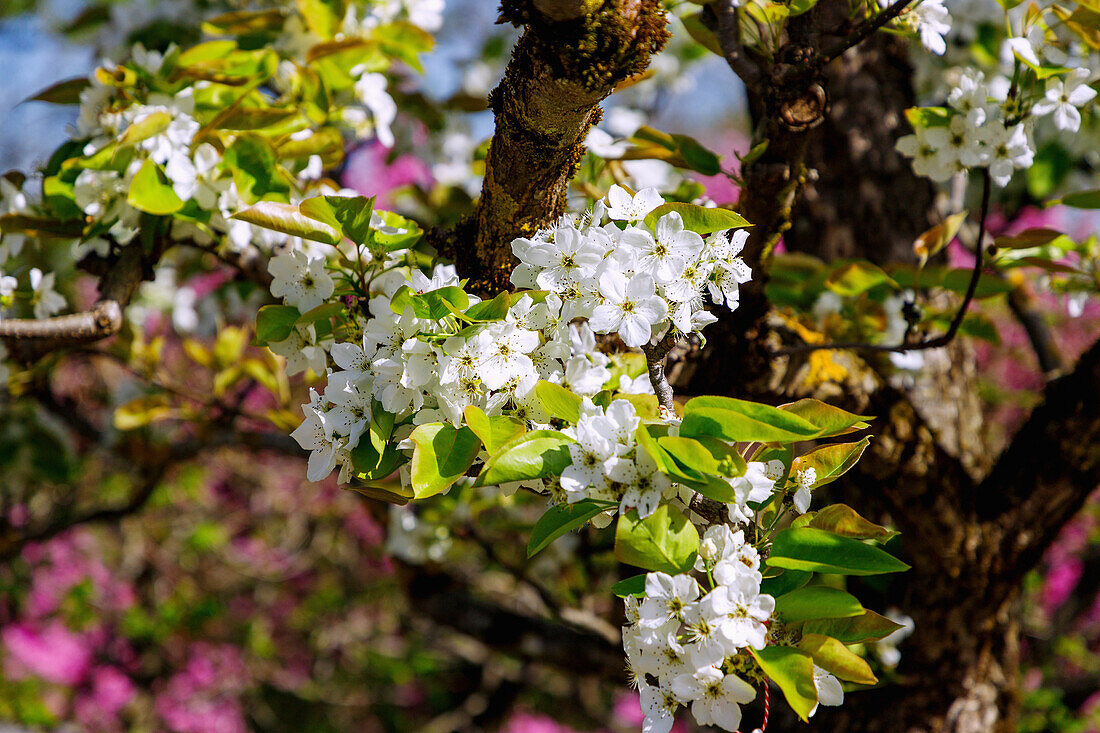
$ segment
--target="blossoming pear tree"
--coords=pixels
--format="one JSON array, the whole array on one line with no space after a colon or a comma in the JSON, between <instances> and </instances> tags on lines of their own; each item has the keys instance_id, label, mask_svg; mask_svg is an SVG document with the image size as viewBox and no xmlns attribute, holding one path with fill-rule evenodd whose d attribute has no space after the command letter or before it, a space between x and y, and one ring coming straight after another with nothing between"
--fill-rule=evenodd
<instances>
[{"instance_id":1,"label":"blossoming pear tree","mask_svg":"<svg viewBox=\"0 0 1100 733\"><path fill-rule=\"evenodd\" d=\"M499 84L487 98L497 126L488 148L467 155L482 173L478 200L436 189L386 207L333 179L350 146L368 140L385 149L414 149L448 123L413 87L438 25L435 3L340 0L225 12L203 22L204 40L188 47L132 48L124 59L43 91L36 100L80 106L73 136L32 174L10 173L0 183L1 370L14 399L34 399L34 383L58 361L93 351L152 375L162 346L145 343L135 319L144 282L230 267L240 283L235 302L215 301L221 333L211 348L190 337L180 347L196 369L209 369L218 417L205 419L186 396L150 379L147 392L116 405L114 427L126 434L177 421L195 435L266 428L302 448L304 478L353 490L374 506L392 504L391 548L411 566L442 562L451 522L536 506L520 552L526 562L562 547L579 529L611 551L618 578L590 591L615 596L624 677L638 691L644 731L669 733L678 713L727 731L766 730L785 714L833 730L1008 730L1016 708L1006 640L1018 580L1100 479L1097 346L1069 373L1020 293L1040 288L1081 305L1100 287L1097 238L1044 226L994 234L995 206L1008 210L1021 195L1084 210L1100 208L1095 155L1068 153L1093 127L1100 10L1095 3L968 3L964 21L942 0L662 3L651 0L502 2L500 19L523 29ZM942 212L916 230L897 222L910 262L853 246L847 257L820 257L795 225L801 205L823 195L812 137L842 111L830 95L832 70L883 42L912 48L929 80L924 103L893 109L895 134L877 156L920 194L895 204L933 211L933 184L944 184ZM1046 372L1066 371L996 463L964 462L941 445L913 402L936 359L972 359L965 345L999 337L984 303L1004 295L1020 315ZM682 56L717 53L746 85L754 136L734 167L696 140L640 124L616 135L602 128L600 103L618 88L646 83L647 68L669 42L669 25L676 27ZM897 605L915 618L914 653L888 659L871 651L903 629ZM741 188L738 203L723 201L697 179L721 175ZM276 404L261 415L244 411L253 383L270 392ZM903 666L911 657L939 688L916 691ZM663 181L644 186L642 161L662 165ZM957 237L970 251L957 268L945 256ZM97 279L94 297L74 286L78 269ZM248 330L226 326L232 310L245 312Z\"/></svg>"}]
</instances>

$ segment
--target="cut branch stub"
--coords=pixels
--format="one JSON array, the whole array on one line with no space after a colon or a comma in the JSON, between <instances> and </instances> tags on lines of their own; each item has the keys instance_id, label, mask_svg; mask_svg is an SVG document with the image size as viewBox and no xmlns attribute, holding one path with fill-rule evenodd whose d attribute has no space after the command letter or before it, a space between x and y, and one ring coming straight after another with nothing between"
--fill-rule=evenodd
<instances>
[{"instance_id":1,"label":"cut branch stub","mask_svg":"<svg viewBox=\"0 0 1100 733\"><path fill-rule=\"evenodd\" d=\"M462 275L469 277L472 290L491 295L507 289L513 261L509 242L519 236L529 236L553 223L565 210L567 187L584 153L583 141L600 116L599 102L608 96L618 84L644 71L652 55L661 49L668 37L665 14L659 0L608 0L604 3L532 1L503 3L501 20L525 26L500 85L491 94L488 102L495 115L496 129L488 153L482 193L475 213L440 243L442 254L453 257Z\"/></svg>"}]
</instances>

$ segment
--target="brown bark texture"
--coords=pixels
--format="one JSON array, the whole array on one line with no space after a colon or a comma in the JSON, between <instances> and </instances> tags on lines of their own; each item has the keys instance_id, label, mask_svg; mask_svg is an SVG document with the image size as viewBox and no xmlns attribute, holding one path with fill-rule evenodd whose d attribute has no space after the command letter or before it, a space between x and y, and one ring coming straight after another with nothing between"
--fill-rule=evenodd
<instances>
[{"instance_id":1,"label":"brown bark texture","mask_svg":"<svg viewBox=\"0 0 1100 733\"><path fill-rule=\"evenodd\" d=\"M474 214L438 243L442 252L452 255L460 271L471 274L470 287L488 295L507 289L514 261L509 244L516 236L531 236L564 213L568 186L584 154L584 139L601 114L599 104L619 84L644 71L652 55L661 49L668 37L665 14L659 0L608 0L604 3L574 0L543 0L502 3L501 20L525 27L499 86L489 96L497 127L489 148L482 193Z\"/></svg>"}]
</instances>

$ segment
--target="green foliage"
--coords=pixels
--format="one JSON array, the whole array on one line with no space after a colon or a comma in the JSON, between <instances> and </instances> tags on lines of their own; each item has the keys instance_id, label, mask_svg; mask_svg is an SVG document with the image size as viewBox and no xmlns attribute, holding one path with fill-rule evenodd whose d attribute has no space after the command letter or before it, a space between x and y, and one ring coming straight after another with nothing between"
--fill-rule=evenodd
<instances>
[{"instance_id":1,"label":"green foliage","mask_svg":"<svg viewBox=\"0 0 1100 733\"><path fill-rule=\"evenodd\" d=\"M871 575L904 571L908 566L877 547L821 529L805 527L782 530L775 536L768 561L770 566L775 567L817 572L853 575Z\"/></svg>"},{"instance_id":2,"label":"green foliage","mask_svg":"<svg viewBox=\"0 0 1100 733\"><path fill-rule=\"evenodd\" d=\"M648 570L675 574L689 571L692 567L699 547L699 533L683 513L667 504L662 504L653 514L641 520L635 511L620 515L615 534L615 554L620 561Z\"/></svg>"}]
</instances>

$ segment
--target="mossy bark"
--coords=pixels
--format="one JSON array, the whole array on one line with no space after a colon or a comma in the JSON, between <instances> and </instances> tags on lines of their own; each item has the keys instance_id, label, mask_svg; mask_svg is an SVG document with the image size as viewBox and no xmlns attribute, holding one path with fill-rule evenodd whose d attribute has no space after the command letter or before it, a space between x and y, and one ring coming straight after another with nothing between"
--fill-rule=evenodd
<instances>
[{"instance_id":1,"label":"mossy bark","mask_svg":"<svg viewBox=\"0 0 1100 733\"><path fill-rule=\"evenodd\" d=\"M500 85L491 93L489 101L497 126L489 149L482 192L475 214L442 243L443 253L452 257L475 291L491 294L508 288L508 278L514 262L509 245L513 238L530 235L549 225L565 211L567 188L584 154L584 139L601 114L599 104L622 82L644 71L652 55L662 48L668 36L665 13L659 0L607 0L603 2L572 0L537 0L502 4L501 19L525 27Z\"/></svg>"}]
</instances>

